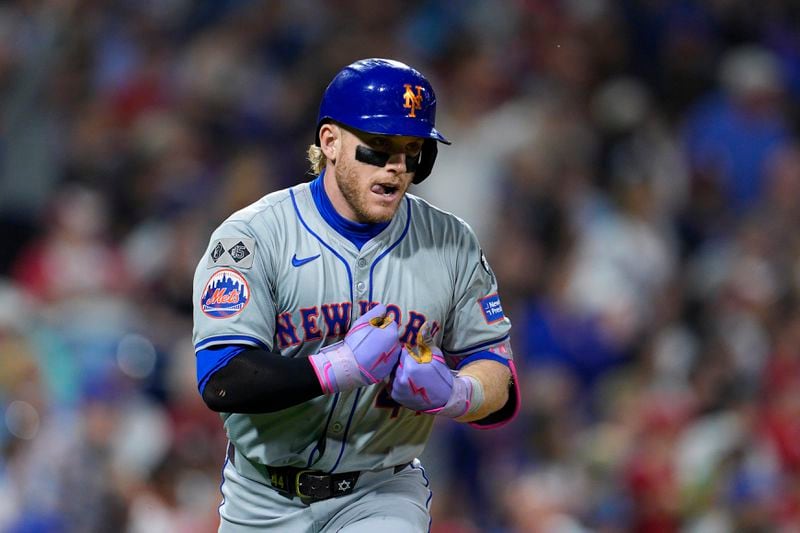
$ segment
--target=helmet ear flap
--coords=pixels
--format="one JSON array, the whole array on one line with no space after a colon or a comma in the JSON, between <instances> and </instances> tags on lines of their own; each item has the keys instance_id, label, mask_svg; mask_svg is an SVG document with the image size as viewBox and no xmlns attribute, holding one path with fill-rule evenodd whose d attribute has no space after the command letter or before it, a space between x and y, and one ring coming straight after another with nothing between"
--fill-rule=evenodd
<instances>
[{"instance_id":1,"label":"helmet ear flap","mask_svg":"<svg viewBox=\"0 0 800 533\"><path fill-rule=\"evenodd\" d=\"M426 139L423 143L419 162L416 169L413 181L414 184L419 184L430 175L438 153L438 145L436 139Z\"/></svg>"}]
</instances>

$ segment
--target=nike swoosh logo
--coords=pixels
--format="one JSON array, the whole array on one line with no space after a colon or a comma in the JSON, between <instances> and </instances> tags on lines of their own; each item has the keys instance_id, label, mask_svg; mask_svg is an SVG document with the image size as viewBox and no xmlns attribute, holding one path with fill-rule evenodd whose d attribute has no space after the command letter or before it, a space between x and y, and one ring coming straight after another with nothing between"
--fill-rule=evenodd
<instances>
[{"instance_id":1,"label":"nike swoosh logo","mask_svg":"<svg viewBox=\"0 0 800 533\"><path fill-rule=\"evenodd\" d=\"M299 259L297 257L295 253L290 261L294 267L299 267L314 260L320 256L320 254L313 256L305 258Z\"/></svg>"}]
</instances>

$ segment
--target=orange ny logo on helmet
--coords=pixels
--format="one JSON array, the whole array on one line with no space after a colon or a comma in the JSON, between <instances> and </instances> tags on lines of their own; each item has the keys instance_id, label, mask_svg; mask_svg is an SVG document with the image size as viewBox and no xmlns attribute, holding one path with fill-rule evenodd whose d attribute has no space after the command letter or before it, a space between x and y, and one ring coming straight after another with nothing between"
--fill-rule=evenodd
<instances>
[{"instance_id":1,"label":"orange ny logo on helmet","mask_svg":"<svg viewBox=\"0 0 800 533\"><path fill-rule=\"evenodd\" d=\"M418 85L415 86L416 90L416 94L413 92L411 84L404 84L405 90L403 97L405 101L403 107L409 109L408 117L416 117L416 110L421 108L422 104L422 92L423 87Z\"/></svg>"}]
</instances>

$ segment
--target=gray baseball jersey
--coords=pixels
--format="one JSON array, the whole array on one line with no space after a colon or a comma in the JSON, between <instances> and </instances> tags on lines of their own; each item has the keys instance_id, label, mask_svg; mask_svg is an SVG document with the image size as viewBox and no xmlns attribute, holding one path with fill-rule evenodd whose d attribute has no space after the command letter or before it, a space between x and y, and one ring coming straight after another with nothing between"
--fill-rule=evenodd
<instances>
[{"instance_id":1,"label":"gray baseball jersey","mask_svg":"<svg viewBox=\"0 0 800 533\"><path fill-rule=\"evenodd\" d=\"M436 208L417 196L407 194L390 224L360 249L329 226L317 208L307 182L269 195L228 218L212 235L208 249L197 268L194 281L194 340L196 352L218 345L253 345L289 357L306 357L343 338L352 322L377 302L383 303L400 326L401 342L415 342L417 330L428 321L436 344L441 346L452 368L472 353L488 350L506 359L512 358L509 340L510 320L503 314L493 274L470 227L457 217ZM289 465L331 472L380 469L409 462L423 451L435 417L408 410L391 401L385 382L343 393L319 397L281 411L262 414L222 414L227 434L241 454L256 463L282 466Z\"/></svg>"}]
</instances>

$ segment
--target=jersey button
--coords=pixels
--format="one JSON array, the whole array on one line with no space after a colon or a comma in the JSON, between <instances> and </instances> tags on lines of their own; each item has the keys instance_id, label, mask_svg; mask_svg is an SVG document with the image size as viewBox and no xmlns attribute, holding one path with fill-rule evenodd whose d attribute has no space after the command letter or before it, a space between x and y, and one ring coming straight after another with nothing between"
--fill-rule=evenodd
<instances>
[{"instance_id":1,"label":"jersey button","mask_svg":"<svg viewBox=\"0 0 800 533\"><path fill-rule=\"evenodd\" d=\"M366 259L362 258L359 258L357 262L358 266L363 268L364 267L365 267L367 263Z\"/></svg>"},{"instance_id":2,"label":"jersey button","mask_svg":"<svg viewBox=\"0 0 800 533\"><path fill-rule=\"evenodd\" d=\"M337 421L332 426L332 428L331 428L334 433L339 433L341 432L343 428L343 424Z\"/></svg>"},{"instance_id":3,"label":"jersey button","mask_svg":"<svg viewBox=\"0 0 800 533\"><path fill-rule=\"evenodd\" d=\"M359 292L364 292L366 285L364 282L358 282L356 285L356 287Z\"/></svg>"}]
</instances>

